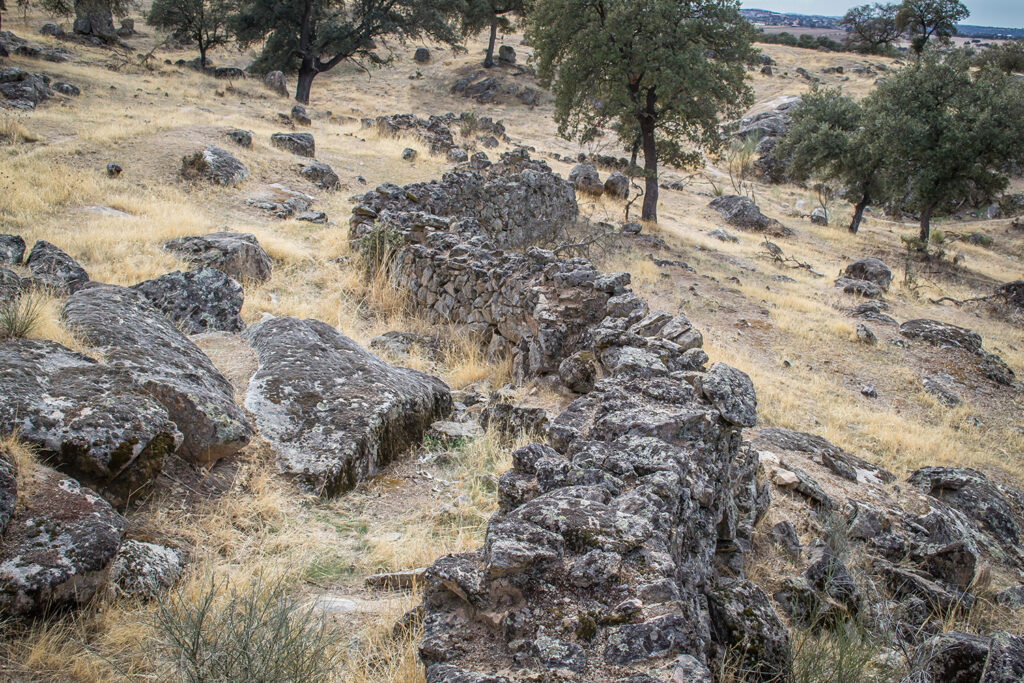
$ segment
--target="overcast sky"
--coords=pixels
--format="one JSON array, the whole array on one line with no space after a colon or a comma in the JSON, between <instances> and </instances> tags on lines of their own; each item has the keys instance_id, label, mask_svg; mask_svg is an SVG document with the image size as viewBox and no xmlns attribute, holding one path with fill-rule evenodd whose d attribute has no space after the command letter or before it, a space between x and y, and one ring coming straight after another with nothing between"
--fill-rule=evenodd
<instances>
[{"instance_id":1,"label":"overcast sky","mask_svg":"<svg viewBox=\"0 0 1024 683\"><path fill-rule=\"evenodd\" d=\"M972 14L965 22L973 25L1024 28L1024 0L966 0L965 3ZM752 9L763 9L772 11L833 16L842 16L850 7L866 3L870 0L741 0L742 7ZM887 0L893 2L898 0Z\"/></svg>"}]
</instances>

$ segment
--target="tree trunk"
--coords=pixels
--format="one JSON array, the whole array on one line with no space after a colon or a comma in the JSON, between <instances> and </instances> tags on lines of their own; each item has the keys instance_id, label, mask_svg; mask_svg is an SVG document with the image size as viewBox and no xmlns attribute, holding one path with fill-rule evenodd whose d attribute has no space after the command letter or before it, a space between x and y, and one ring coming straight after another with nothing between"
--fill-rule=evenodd
<instances>
[{"instance_id":1,"label":"tree trunk","mask_svg":"<svg viewBox=\"0 0 1024 683\"><path fill-rule=\"evenodd\" d=\"M927 248L930 236L930 220L935 207L935 204L926 206L921 215L920 222L920 229L919 238L925 248Z\"/></svg>"},{"instance_id":2,"label":"tree trunk","mask_svg":"<svg viewBox=\"0 0 1024 683\"><path fill-rule=\"evenodd\" d=\"M298 79L295 100L304 105L308 104L313 80L317 73L317 70L313 64L312 58L304 58L298 73Z\"/></svg>"},{"instance_id":3,"label":"tree trunk","mask_svg":"<svg viewBox=\"0 0 1024 683\"><path fill-rule=\"evenodd\" d=\"M855 210L849 229L852 234L856 234L862 221L863 214L870 201L869 194L865 192L862 198L855 206Z\"/></svg>"},{"instance_id":4,"label":"tree trunk","mask_svg":"<svg viewBox=\"0 0 1024 683\"><path fill-rule=\"evenodd\" d=\"M498 22L497 15L493 15L491 23L489 42L483 66L486 68L490 68L494 66L494 57L493 57L497 34Z\"/></svg>"},{"instance_id":5,"label":"tree trunk","mask_svg":"<svg viewBox=\"0 0 1024 683\"><path fill-rule=\"evenodd\" d=\"M200 53L200 62L201 70L205 71L207 66L206 48L204 43L200 42L198 46Z\"/></svg>"},{"instance_id":6,"label":"tree trunk","mask_svg":"<svg viewBox=\"0 0 1024 683\"><path fill-rule=\"evenodd\" d=\"M117 36L113 21L113 17L108 3L103 0L75 0L74 7L76 16L73 26L73 31L78 34L97 37L107 42L117 42Z\"/></svg>"},{"instance_id":7,"label":"tree trunk","mask_svg":"<svg viewBox=\"0 0 1024 683\"><path fill-rule=\"evenodd\" d=\"M644 116L640 122L643 149L644 153L645 185L645 194L642 209L641 220L657 221L658 184L656 143L653 118Z\"/></svg>"}]
</instances>

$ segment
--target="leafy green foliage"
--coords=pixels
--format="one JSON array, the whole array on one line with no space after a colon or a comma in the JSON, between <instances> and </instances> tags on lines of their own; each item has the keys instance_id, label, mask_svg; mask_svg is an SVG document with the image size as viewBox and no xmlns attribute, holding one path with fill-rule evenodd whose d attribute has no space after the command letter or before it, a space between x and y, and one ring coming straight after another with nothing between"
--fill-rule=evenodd
<instances>
[{"instance_id":1,"label":"leafy green foliage","mask_svg":"<svg viewBox=\"0 0 1024 683\"><path fill-rule=\"evenodd\" d=\"M125 16L140 5L138 0L37 0L41 8L53 14L68 16L74 15L81 5L86 6L88 10L93 11L101 10L108 11L115 16Z\"/></svg>"},{"instance_id":2,"label":"leafy green foliage","mask_svg":"<svg viewBox=\"0 0 1024 683\"><path fill-rule=\"evenodd\" d=\"M332 69L344 60L353 59L361 64L386 65L394 58L387 46L389 40L401 42L425 37L454 46L458 43L457 21L462 0L239 0L239 8L232 21L233 32L241 45L262 45L261 54L252 67L259 72L278 70L299 73L296 100L308 104L312 81L317 74Z\"/></svg>"},{"instance_id":3,"label":"leafy green foliage","mask_svg":"<svg viewBox=\"0 0 1024 683\"><path fill-rule=\"evenodd\" d=\"M874 5L861 5L850 9L842 18L841 24L851 31L847 41L850 45L871 53L883 54L891 50L892 44L901 36L902 31L897 25L896 17L899 5L875 3Z\"/></svg>"},{"instance_id":4,"label":"leafy green foliage","mask_svg":"<svg viewBox=\"0 0 1024 683\"><path fill-rule=\"evenodd\" d=\"M896 15L896 26L900 31L909 33L912 40L912 48L917 54L921 54L932 36L944 41L957 33L956 24L969 16L970 12L961 0L904 0Z\"/></svg>"},{"instance_id":5,"label":"leafy green foliage","mask_svg":"<svg viewBox=\"0 0 1024 683\"><path fill-rule=\"evenodd\" d=\"M788 32L784 31L777 33L766 33L760 30L755 37L756 42L770 44L777 44L808 49L831 52L849 51L848 46L824 35L814 36L810 34L802 34L798 37Z\"/></svg>"},{"instance_id":6,"label":"leafy green foliage","mask_svg":"<svg viewBox=\"0 0 1024 683\"><path fill-rule=\"evenodd\" d=\"M985 49L975 58L975 64L980 67L987 65L992 65L1006 73L1024 73L1024 41L1008 41Z\"/></svg>"},{"instance_id":7,"label":"leafy green foliage","mask_svg":"<svg viewBox=\"0 0 1024 683\"><path fill-rule=\"evenodd\" d=\"M243 590L233 588L227 592L211 577L210 584L194 596L181 591L160 599L154 619L162 654L172 670L169 678L195 683L211 681L292 682L329 680L341 662L331 647L333 639L326 626L324 617L311 606L303 606L291 593L292 586L260 576Z\"/></svg>"},{"instance_id":8,"label":"leafy green foliage","mask_svg":"<svg viewBox=\"0 0 1024 683\"><path fill-rule=\"evenodd\" d=\"M804 95L801 106L793 113L790 127L774 151L776 158L788 160L789 172L796 180L836 181L847 188L848 196L856 202L856 209L850 227L850 232L857 232L863 212L873 196L882 195L877 172L883 162L882 150L873 144L874 132L865 125L867 114L861 103L843 95L839 89L815 89Z\"/></svg>"},{"instance_id":9,"label":"leafy green foliage","mask_svg":"<svg viewBox=\"0 0 1024 683\"><path fill-rule=\"evenodd\" d=\"M551 87L555 97L555 118L561 136L585 143L597 138L603 128L615 130L626 147L633 148L639 142L644 153L646 184L642 218L656 221L657 191L657 165L659 161L679 166L696 165L701 161L700 149L717 150L723 144L719 130L719 114L737 116L750 101L751 93L745 82L745 65L753 60L752 27L740 16L736 0L623 0L609 3L603 0L536 0L527 18L527 41L536 48L534 56L542 84Z\"/></svg>"},{"instance_id":10,"label":"leafy green foliage","mask_svg":"<svg viewBox=\"0 0 1024 683\"><path fill-rule=\"evenodd\" d=\"M150 25L171 32L177 36L184 37L196 42L200 52L201 65L205 68L207 51L211 49L225 44L229 41L228 22L233 10L233 3L229 0L154 0L147 20Z\"/></svg>"},{"instance_id":11,"label":"leafy green foliage","mask_svg":"<svg viewBox=\"0 0 1024 683\"><path fill-rule=\"evenodd\" d=\"M878 177L889 201L904 211L919 213L921 218L921 242L928 242L931 216L937 211L953 209L967 199L977 202L988 201L1008 185L1007 169L1012 163L1024 161L1024 83L990 66L972 73L970 61L962 53L954 52L944 57L933 50L926 50L917 64L901 70L886 80L867 100L874 146L886 155Z\"/></svg>"}]
</instances>

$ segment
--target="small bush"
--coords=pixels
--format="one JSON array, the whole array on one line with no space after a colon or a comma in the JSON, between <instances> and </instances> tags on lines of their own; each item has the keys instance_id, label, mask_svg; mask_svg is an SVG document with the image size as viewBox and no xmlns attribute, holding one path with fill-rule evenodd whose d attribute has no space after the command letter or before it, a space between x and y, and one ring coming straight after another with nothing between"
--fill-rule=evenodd
<instances>
[{"instance_id":1,"label":"small bush","mask_svg":"<svg viewBox=\"0 0 1024 683\"><path fill-rule=\"evenodd\" d=\"M390 258L404 242L404 237L400 231L392 227L379 224L359 239L359 253L365 268L369 273L379 273L386 270Z\"/></svg>"},{"instance_id":2,"label":"small bush","mask_svg":"<svg viewBox=\"0 0 1024 683\"><path fill-rule=\"evenodd\" d=\"M292 594L290 584L260 576L243 589L232 588L228 593L211 577L209 584L196 595L187 595L184 588L160 599L154 619L162 658L170 669L165 678L196 683L218 681L247 681L253 683L323 681L336 677L340 663L338 654L331 649L332 637L321 614L311 606L304 606Z\"/></svg>"},{"instance_id":3,"label":"small bush","mask_svg":"<svg viewBox=\"0 0 1024 683\"><path fill-rule=\"evenodd\" d=\"M0 339L27 338L37 329L44 315L44 301L37 295L24 295L18 298L0 304Z\"/></svg>"},{"instance_id":4,"label":"small bush","mask_svg":"<svg viewBox=\"0 0 1024 683\"><path fill-rule=\"evenodd\" d=\"M945 242L946 238L944 231L940 230L933 230L930 234L930 239L932 243L938 244L942 244Z\"/></svg>"},{"instance_id":5,"label":"small bush","mask_svg":"<svg viewBox=\"0 0 1024 683\"><path fill-rule=\"evenodd\" d=\"M23 142L30 143L39 141L41 139L30 132L15 118L9 115L0 116L0 144L14 144Z\"/></svg>"}]
</instances>

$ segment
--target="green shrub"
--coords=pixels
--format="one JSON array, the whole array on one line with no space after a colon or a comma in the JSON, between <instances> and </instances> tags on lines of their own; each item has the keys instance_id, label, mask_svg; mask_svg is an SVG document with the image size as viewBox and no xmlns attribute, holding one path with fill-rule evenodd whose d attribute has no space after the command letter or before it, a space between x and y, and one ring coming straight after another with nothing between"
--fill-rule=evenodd
<instances>
[{"instance_id":1,"label":"green shrub","mask_svg":"<svg viewBox=\"0 0 1024 683\"><path fill-rule=\"evenodd\" d=\"M154 619L160 647L159 654L169 669L163 678L194 683L229 681L246 681L252 683L323 681L336 677L336 670L340 665L339 656L331 647L333 639L327 628L323 615L312 606L304 606L292 594L293 585L259 576L243 590L233 588L229 591L211 577L209 584L197 595L187 595L183 589L159 599Z\"/></svg>"},{"instance_id":2,"label":"green shrub","mask_svg":"<svg viewBox=\"0 0 1024 683\"><path fill-rule=\"evenodd\" d=\"M25 295L0 304L0 339L19 338L27 338L36 327L44 314L43 302L41 298L35 295Z\"/></svg>"},{"instance_id":3,"label":"green shrub","mask_svg":"<svg viewBox=\"0 0 1024 683\"><path fill-rule=\"evenodd\" d=\"M395 227L377 224L366 234L359 239L359 254L365 267L368 272L374 273L386 270L389 259L404 242L404 235Z\"/></svg>"}]
</instances>

